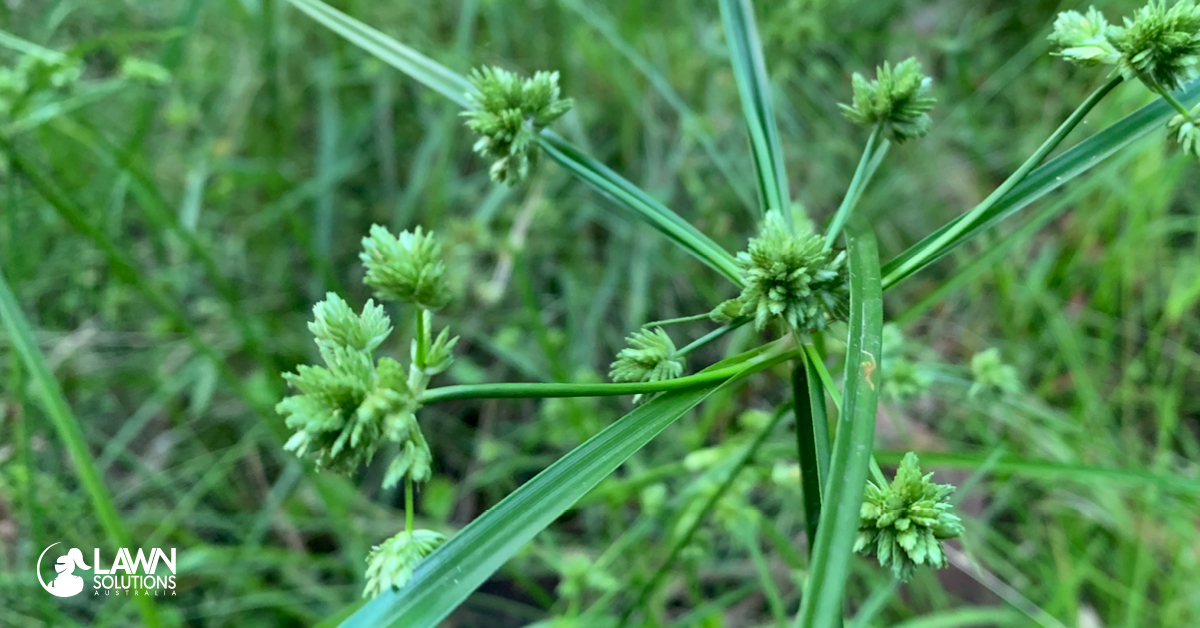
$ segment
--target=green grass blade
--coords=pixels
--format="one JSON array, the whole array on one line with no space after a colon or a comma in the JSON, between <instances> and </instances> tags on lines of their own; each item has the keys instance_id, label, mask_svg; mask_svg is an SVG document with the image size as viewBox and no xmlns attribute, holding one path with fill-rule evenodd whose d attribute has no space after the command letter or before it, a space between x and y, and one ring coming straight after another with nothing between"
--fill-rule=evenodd
<instances>
[{"instance_id":1,"label":"green grass blade","mask_svg":"<svg viewBox=\"0 0 1200 628\"><path fill-rule=\"evenodd\" d=\"M668 392L629 413L568 453L472 522L422 563L407 586L399 592L387 592L374 599L348 620L343 626L389 626L397 628L433 628L527 543L660 432L713 393L749 375L793 358L794 351L777 351L746 362L745 367L722 383Z\"/></svg>"},{"instance_id":2,"label":"green grass blade","mask_svg":"<svg viewBox=\"0 0 1200 628\"><path fill-rule=\"evenodd\" d=\"M735 283L741 285L740 274L731 254L664 205L610 169L588 156L552 131L544 130L539 138L539 144L547 154L570 172L612 200L630 215L647 223ZM297 8L360 48L465 108L469 107L466 96L473 88L465 77L370 27L317 0L288 0Z\"/></svg>"},{"instance_id":3,"label":"green grass blade","mask_svg":"<svg viewBox=\"0 0 1200 628\"><path fill-rule=\"evenodd\" d=\"M385 592L362 608L342 625L347 628L359 627L433 628L528 542L656 435L715 391L718 385L667 393L641 406L567 454L471 523L421 564L406 588L399 592Z\"/></svg>"},{"instance_id":4,"label":"green grass blade","mask_svg":"<svg viewBox=\"0 0 1200 628\"><path fill-rule=\"evenodd\" d=\"M464 108L468 106L466 94L474 89L466 78L394 39L318 0L288 0L291 4L324 26L345 38L349 42L403 72L427 87L441 94Z\"/></svg>"},{"instance_id":5,"label":"green grass blade","mask_svg":"<svg viewBox=\"0 0 1200 628\"><path fill-rule=\"evenodd\" d=\"M753 9L749 0L721 0L720 5L723 25L748 131L755 164L760 195L764 210L779 209L790 223L791 219L790 200L783 154L771 98L771 85L767 74Z\"/></svg>"},{"instance_id":6,"label":"green grass blade","mask_svg":"<svg viewBox=\"0 0 1200 628\"><path fill-rule=\"evenodd\" d=\"M957 225L958 220L952 221L912 246L884 266L884 289L889 288L925 268L967 241L1068 182L1078 177L1118 151L1125 148L1153 131L1163 128L1177 112L1165 101L1161 99L1147 105L1073 147L1035 170L985 212L976 217L968 228L918 265L901 272L903 267ZM1200 98L1200 78L1187 83L1175 96L1179 101L1190 105Z\"/></svg>"},{"instance_id":7,"label":"green grass blade","mask_svg":"<svg viewBox=\"0 0 1200 628\"><path fill-rule=\"evenodd\" d=\"M811 553L818 527L823 497L822 493L828 476L830 453L829 432L824 390L818 373L807 355L802 355L794 365L792 386L795 403L795 424L807 537Z\"/></svg>"},{"instance_id":8,"label":"green grass blade","mask_svg":"<svg viewBox=\"0 0 1200 628\"><path fill-rule=\"evenodd\" d=\"M0 269L0 318L14 348L22 360L29 374L42 407L68 451L81 483L91 500L93 509L111 544L117 547L133 547L132 538L118 512L98 471L78 421L73 414L57 381L53 376L34 338L32 329ZM136 599L143 623L148 626L159 626L160 622L153 602L149 597L141 596Z\"/></svg>"},{"instance_id":9,"label":"green grass blade","mask_svg":"<svg viewBox=\"0 0 1200 628\"><path fill-rule=\"evenodd\" d=\"M742 282L740 273L732 255L660 202L604 165L588 156L551 130L544 130L539 137L539 144L548 156L589 185L612 200L622 209L658 230L683 248L739 286Z\"/></svg>"},{"instance_id":10,"label":"green grass blade","mask_svg":"<svg viewBox=\"0 0 1200 628\"><path fill-rule=\"evenodd\" d=\"M846 236L850 276L850 294L851 300L843 408L839 416L830 465L829 479L800 610L796 618L796 626L804 628L833 628L842 622L842 601L852 557L852 547L858 531L860 508L872 453L878 396L878 360L881 350L882 316L882 294L878 254L874 236L860 219L854 219L847 225Z\"/></svg>"}]
</instances>

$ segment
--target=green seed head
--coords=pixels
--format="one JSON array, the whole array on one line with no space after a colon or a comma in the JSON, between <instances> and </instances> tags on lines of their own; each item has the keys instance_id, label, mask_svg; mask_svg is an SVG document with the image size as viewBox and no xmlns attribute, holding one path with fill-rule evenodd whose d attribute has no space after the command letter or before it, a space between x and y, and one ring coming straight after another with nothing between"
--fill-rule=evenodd
<instances>
[{"instance_id":1,"label":"green seed head","mask_svg":"<svg viewBox=\"0 0 1200 628\"><path fill-rule=\"evenodd\" d=\"M1017 371L1014 367L1003 362L998 349L990 348L973 356L971 366L974 382L969 391L970 397L994 396L1006 393L1014 393L1020 390L1020 383Z\"/></svg>"},{"instance_id":2,"label":"green seed head","mask_svg":"<svg viewBox=\"0 0 1200 628\"><path fill-rule=\"evenodd\" d=\"M1186 117L1181 114L1175 116L1169 123L1170 132L1175 136L1185 154L1200 158L1200 127L1197 123L1200 119L1200 104L1189 111L1190 115Z\"/></svg>"},{"instance_id":3,"label":"green seed head","mask_svg":"<svg viewBox=\"0 0 1200 628\"><path fill-rule=\"evenodd\" d=\"M396 236L380 225L374 225L363 241L363 252L359 255L366 269L364 283L373 288L377 298L413 304L430 311L437 311L448 303L451 295L446 278L441 245L431 232L423 232L419 226L414 232L405 231Z\"/></svg>"},{"instance_id":4,"label":"green seed head","mask_svg":"<svg viewBox=\"0 0 1200 628\"><path fill-rule=\"evenodd\" d=\"M1075 11L1066 11L1059 14L1054 24L1054 29L1048 40L1058 49L1054 54L1076 64L1084 66L1116 64L1121 56L1108 38L1107 33L1109 26L1102 13L1092 6L1086 14Z\"/></svg>"},{"instance_id":5,"label":"green seed head","mask_svg":"<svg viewBox=\"0 0 1200 628\"><path fill-rule=\"evenodd\" d=\"M475 90L467 95L471 109L462 113L467 119L466 126L481 137L473 149L482 156L493 161L489 172L492 180L509 185L514 185L526 179L536 159L535 138L542 129L567 112L572 107L572 100L560 98L559 77L557 72L538 71L529 79L496 67L485 67L472 71L470 78Z\"/></svg>"},{"instance_id":6,"label":"green seed head","mask_svg":"<svg viewBox=\"0 0 1200 628\"><path fill-rule=\"evenodd\" d=\"M1200 8L1194 0L1183 0L1168 8L1162 0L1151 2L1137 11L1132 18L1126 17L1122 27L1110 27L1107 32L1108 38L1120 55L1117 65L1119 71L1128 79L1139 78L1152 88L1171 90L1177 89L1192 74L1192 69L1200 59Z\"/></svg>"},{"instance_id":7,"label":"green seed head","mask_svg":"<svg viewBox=\"0 0 1200 628\"><path fill-rule=\"evenodd\" d=\"M941 541L962 535L961 519L955 514L948 499L955 489L952 485L939 485L932 482L932 473L921 476L918 457L910 451L902 461L891 485L881 486L873 482L868 482L860 512L860 529L853 550L877 557L881 566L890 567L897 579L908 580L920 564L942 569L946 564L946 558Z\"/></svg>"},{"instance_id":8,"label":"green seed head","mask_svg":"<svg viewBox=\"0 0 1200 628\"><path fill-rule=\"evenodd\" d=\"M718 306L710 315L716 320L727 320L738 317L753 317L757 329L761 331L770 321L780 318L799 331L808 332L823 329L829 320L844 318L848 308L847 282L844 253L835 254L824 249L824 239L811 231L790 232L778 211L772 210L766 216L759 236L749 242L747 250L738 254L737 259L745 284L741 295Z\"/></svg>"},{"instance_id":9,"label":"green seed head","mask_svg":"<svg viewBox=\"0 0 1200 628\"><path fill-rule=\"evenodd\" d=\"M375 305L373 300L368 300L360 315L356 315L346 302L334 293L329 292L324 301L317 303L313 308L314 320L307 325L309 329L318 341L328 341L340 346L370 352L377 348L391 332L390 320L381 306Z\"/></svg>"},{"instance_id":10,"label":"green seed head","mask_svg":"<svg viewBox=\"0 0 1200 628\"><path fill-rule=\"evenodd\" d=\"M410 580L417 565L446 541L446 536L429 530L402 531L373 548L366 560L367 564L366 575L367 583L363 594L363 598L372 598L389 589L398 591Z\"/></svg>"},{"instance_id":11,"label":"green seed head","mask_svg":"<svg viewBox=\"0 0 1200 628\"><path fill-rule=\"evenodd\" d=\"M887 63L877 69L877 78L871 82L857 72L852 77L853 99L852 105L840 104L843 114L852 121L863 126L882 125L886 134L897 143L926 135L930 131L931 120L928 114L937 100L927 95L932 80L923 74L920 63L914 58L910 58L893 67Z\"/></svg>"},{"instance_id":12,"label":"green seed head","mask_svg":"<svg viewBox=\"0 0 1200 628\"><path fill-rule=\"evenodd\" d=\"M626 339L629 346L619 352L616 360L611 364L609 375L614 382L656 382L680 377L685 369L685 359L677 354L676 348L670 337L659 327L652 330L642 329L631 334Z\"/></svg>"}]
</instances>

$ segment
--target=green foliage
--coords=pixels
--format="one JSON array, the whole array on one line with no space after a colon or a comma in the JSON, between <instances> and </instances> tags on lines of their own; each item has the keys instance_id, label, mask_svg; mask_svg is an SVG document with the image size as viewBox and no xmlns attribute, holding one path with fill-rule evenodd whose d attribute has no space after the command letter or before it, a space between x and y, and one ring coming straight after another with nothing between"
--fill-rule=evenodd
<instances>
[{"instance_id":1,"label":"green foliage","mask_svg":"<svg viewBox=\"0 0 1200 628\"><path fill-rule=\"evenodd\" d=\"M378 545L373 547L367 558L366 587L363 593L364 598L374 597L386 590L399 590L410 580L417 565L446 541L446 536L430 530L414 530L401 532Z\"/></svg>"},{"instance_id":2,"label":"green foliage","mask_svg":"<svg viewBox=\"0 0 1200 628\"><path fill-rule=\"evenodd\" d=\"M1123 26L1109 28L1108 37L1120 55L1117 68L1128 79L1140 79L1153 89L1175 90L1190 76L1192 69L1200 59L1200 6L1193 0L1180 0L1168 9L1165 0L1152 0L1129 17L1125 17Z\"/></svg>"},{"instance_id":3,"label":"green foliage","mask_svg":"<svg viewBox=\"0 0 1200 628\"><path fill-rule=\"evenodd\" d=\"M962 535L963 527L948 498L955 490L955 486L934 484L931 473L922 476L917 455L909 451L902 461L891 484L868 482L861 510L860 530L854 546L855 551L875 557L881 566L890 567L895 577L900 580L908 580L919 566L926 565L937 568L945 567L947 563L941 541Z\"/></svg>"},{"instance_id":4,"label":"green foliage","mask_svg":"<svg viewBox=\"0 0 1200 628\"><path fill-rule=\"evenodd\" d=\"M809 231L794 233L788 229L779 211L771 210L765 218L760 233L748 243L747 250L738 254L737 261L742 273L745 285L740 296L717 306L712 315L715 320L724 321L739 317L752 317L756 328L761 331L773 320L780 319L793 328L806 333L823 329L830 320L845 319L848 300L846 289L845 254L825 250L823 237Z\"/></svg>"},{"instance_id":5,"label":"green foliage","mask_svg":"<svg viewBox=\"0 0 1200 628\"><path fill-rule=\"evenodd\" d=\"M1094 7L1090 7L1085 15L1077 11L1066 11L1059 13L1049 37L1050 42L1058 48L1055 54L1077 64L1087 66L1116 64L1121 56L1108 37L1109 25L1103 14Z\"/></svg>"},{"instance_id":6,"label":"green foliage","mask_svg":"<svg viewBox=\"0 0 1200 628\"><path fill-rule=\"evenodd\" d=\"M442 257L442 246L432 233L425 233L420 226L413 231L402 231L398 237L379 225L373 225L368 236L363 238L363 250L360 256L366 270L364 283L373 288L376 296L381 299L409 303L428 310L437 311L446 305L451 297L445 276L445 267Z\"/></svg>"},{"instance_id":7,"label":"green foliage","mask_svg":"<svg viewBox=\"0 0 1200 628\"><path fill-rule=\"evenodd\" d=\"M535 164L537 154L535 140L540 131L569 110L573 104L571 99L560 98L559 73L540 71L528 79L498 67L483 67L473 71L469 77L475 90L467 94L471 108L461 114L467 118L466 126L480 136L474 147L476 152L493 162L488 172L494 182L515 185L525 180Z\"/></svg>"},{"instance_id":8,"label":"green foliage","mask_svg":"<svg viewBox=\"0 0 1200 628\"><path fill-rule=\"evenodd\" d=\"M922 73L921 64L913 57L899 63L894 67L888 62L877 68L877 78L870 81L857 72L852 77L853 95L852 105L838 105L846 117L857 124L865 126L880 126L891 140L901 143L911 139L923 137L930 132L931 120L928 114L937 101L928 94L932 80Z\"/></svg>"}]
</instances>

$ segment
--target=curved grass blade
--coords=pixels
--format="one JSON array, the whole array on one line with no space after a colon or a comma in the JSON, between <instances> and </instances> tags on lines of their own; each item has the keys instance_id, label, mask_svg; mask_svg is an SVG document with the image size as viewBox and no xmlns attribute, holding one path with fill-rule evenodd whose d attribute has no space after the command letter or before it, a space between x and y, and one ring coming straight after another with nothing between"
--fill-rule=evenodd
<instances>
[{"instance_id":1,"label":"curved grass blade","mask_svg":"<svg viewBox=\"0 0 1200 628\"><path fill-rule=\"evenodd\" d=\"M630 215L644 221L735 283L741 285L740 274L731 254L664 205L615 172L590 157L553 132L544 129L537 141L550 157L586 183L612 200ZM318 22L357 46L464 108L469 106L466 95L474 89L465 77L372 28L317 0L288 0L295 6Z\"/></svg>"},{"instance_id":2,"label":"curved grass blade","mask_svg":"<svg viewBox=\"0 0 1200 628\"><path fill-rule=\"evenodd\" d=\"M111 543L117 547L133 547L131 536L119 514L98 471L78 421L73 414L57 381L52 374L35 342L32 329L0 270L0 319L29 374L42 407L69 453L82 485L90 497L93 509ZM148 626L159 626L160 622L155 605L149 597L140 596L136 600L143 623Z\"/></svg>"},{"instance_id":3,"label":"curved grass blade","mask_svg":"<svg viewBox=\"0 0 1200 628\"><path fill-rule=\"evenodd\" d=\"M634 453L674 421L697 405L719 387L714 385L665 394L641 406L566 455L468 525L442 547L421 563L407 587L399 592L386 592L367 604L341 625L348 627L433 628L521 548Z\"/></svg>"},{"instance_id":4,"label":"curved grass blade","mask_svg":"<svg viewBox=\"0 0 1200 628\"><path fill-rule=\"evenodd\" d=\"M399 592L386 592L370 602L342 625L348 627L433 628L521 548L660 432L713 393L745 376L793 358L789 350L748 362L746 368L723 383L665 393L628 414L561 458L461 530L457 535L422 562L407 586Z\"/></svg>"},{"instance_id":5,"label":"curved grass blade","mask_svg":"<svg viewBox=\"0 0 1200 628\"><path fill-rule=\"evenodd\" d=\"M1087 171L1115 153L1157 129L1162 128L1177 112L1165 101L1160 99L1143 107L1102 131L1083 141L1037 169L998 201L987 211L976 217L971 226L928 258L924 263L904 272L896 272L912 258L921 253L957 224L958 220L951 221L914 245L886 264L883 269L885 290L927 267L962 244ZM1194 79L1174 95L1180 102L1189 105L1200 99L1200 79Z\"/></svg>"},{"instance_id":6,"label":"curved grass blade","mask_svg":"<svg viewBox=\"0 0 1200 628\"><path fill-rule=\"evenodd\" d=\"M853 544L858 531L861 503L872 453L878 396L878 372L882 327L882 294L878 254L874 236L861 219L852 219L845 232L849 262L851 299L843 407L838 419L825 495L800 610L796 618L796 626L804 628L834 628L843 620L842 601L851 561Z\"/></svg>"},{"instance_id":7,"label":"curved grass blade","mask_svg":"<svg viewBox=\"0 0 1200 628\"><path fill-rule=\"evenodd\" d=\"M342 36L351 43L411 77L427 87L465 108L469 105L465 96L474 89L466 78L398 41L318 0L288 0L291 4L327 28Z\"/></svg>"},{"instance_id":8,"label":"curved grass blade","mask_svg":"<svg viewBox=\"0 0 1200 628\"><path fill-rule=\"evenodd\" d=\"M771 99L771 85L768 78L752 5L749 0L721 0L720 5L723 25L746 122L756 169L759 191L764 211L778 208L791 224L790 200L783 154Z\"/></svg>"}]
</instances>

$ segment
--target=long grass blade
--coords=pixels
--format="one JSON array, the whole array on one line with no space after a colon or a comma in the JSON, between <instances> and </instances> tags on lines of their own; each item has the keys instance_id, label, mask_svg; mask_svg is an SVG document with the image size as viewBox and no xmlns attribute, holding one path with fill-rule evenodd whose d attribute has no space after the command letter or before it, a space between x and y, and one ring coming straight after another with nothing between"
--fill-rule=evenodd
<instances>
[{"instance_id":1,"label":"long grass blade","mask_svg":"<svg viewBox=\"0 0 1200 628\"><path fill-rule=\"evenodd\" d=\"M467 95L473 88L466 78L398 41L318 0L289 0L291 4L327 28L338 34L354 45L405 73L427 87L441 94L464 108L468 106Z\"/></svg>"},{"instance_id":2,"label":"long grass blade","mask_svg":"<svg viewBox=\"0 0 1200 628\"><path fill-rule=\"evenodd\" d=\"M757 176L760 195L764 211L778 208L789 222L792 218L790 210L790 198L782 149L772 103L771 85L767 74L753 9L749 0L721 0L720 5L725 34L749 135Z\"/></svg>"},{"instance_id":3,"label":"long grass blade","mask_svg":"<svg viewBox=\"0 0 1200 628\"><path fill-rule=\"evenodd\" d=\"M858 531L859 512L872 453L877 405L882 326L882 292L877 249L874 236L861 219L853 219L845 231L849 261L851 306L845 368L845 389L831 458L828 482L800 611L796 618L796 626L804 628L833 628L842 622L842 600L850 570L853 543Z\"/></svg>"},{"instance_id":4,"label":"long grass blade","mask_svg":"<svg viewBox=\"0 0 1200 628\"><path fill-rule=\"evenodd\" d=\"M975 216L964 230L931 254L924 253L945 234L956 228L961 218L950 222L917 243L886 264L883 269L885 290L925 268L982 232L1091 169L1109 157L1155 130L1162 128L1177 112L1165 101L1161 99L1147 105L1080 143L1038 168L985 211ZM1200 99L1200 79L1194 79L1174 95L1181 102L1189 105ZM910 266L909 261L919 255L925 257L920 264Z\"/></svg>"},{"instance_id":5,"label":"long grass blade","mask_svg":"<svg viewBox=\"0 0 1200 628\"><path fill-rule=\"evenodd\" d=\"M817 532L823 498L824 487L828 478L830 455L829 432L824 390L819 375L807 355L802 355L793 366L793 395L795 402L795 425L806 528L810 552Z\"/></svg>"},{"instance_id":6,"label":"long grass blade","mask_svg":"<svg viewBox=\"0 0 1200 628\"><path fill-rule=\"evenodd\" d=\"M36 396L70 455L80 481L90 499L97 518L113 546L118 547L132 547L132 538L117 510L99 473L80 426L35 341L32 329L0 269L0 318L14 348L24 364L36 391ZM159 626L160 622L154 603L149 597L140 596L136 600L143 623L148 626Z\"/></svg>"}]
</instances>

